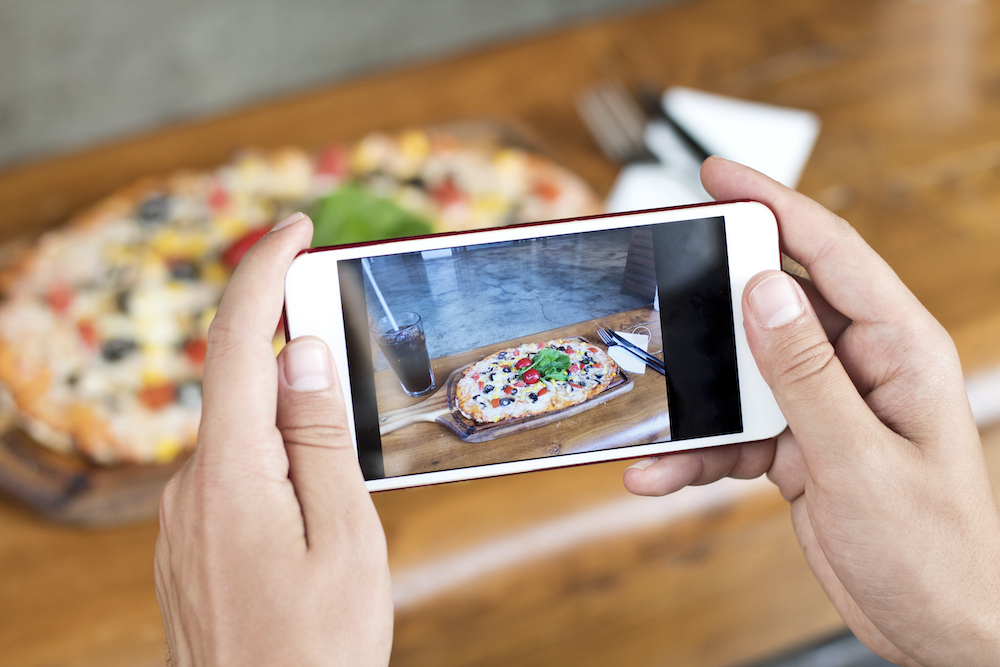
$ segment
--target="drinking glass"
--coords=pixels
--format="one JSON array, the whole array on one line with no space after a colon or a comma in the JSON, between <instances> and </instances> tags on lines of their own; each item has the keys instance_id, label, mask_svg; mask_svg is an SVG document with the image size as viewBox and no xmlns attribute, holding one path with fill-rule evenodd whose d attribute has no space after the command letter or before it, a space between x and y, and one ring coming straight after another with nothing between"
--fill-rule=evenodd
<instances>
[{"instance_id":1,"label":"drinking glass","mask_svg":"<svg viewBox=\"0 0 1000 667\"><path fill-rule=\"evenodd\" d=\"M384 317L371 324L371 331L379 346L398 378L405 393L412 397L423 396L435 388L435 381L426 346L426 340L419 314L412 312L394 313L396 328L388 317Z\"/></svg>"}]
</instances>

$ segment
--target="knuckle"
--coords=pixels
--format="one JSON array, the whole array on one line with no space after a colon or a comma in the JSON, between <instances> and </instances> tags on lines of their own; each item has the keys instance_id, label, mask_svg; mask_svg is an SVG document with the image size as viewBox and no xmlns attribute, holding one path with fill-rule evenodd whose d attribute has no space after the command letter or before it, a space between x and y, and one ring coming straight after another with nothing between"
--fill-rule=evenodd
<instances>
[{"instance_id":1,"label":"knuckle","mask_svg":"<svg viewBox=\"0 0 1000 667\"><path fill-rule=\"evenodd\" d=\"M823 381L835 364L836 354L830 342L824 339L820 340L811 335L807 337L795 336L790 338L777 350L775 356L776 382L786 387L812 385Z\"/></svg>"},{"instance_id":2,"label":"knuckle","mask_svg":"<svg viewBox=\"0 0 1000 667\"><path fill-rule=\"evenodd\" d=\"M837 248L842 247L844 243L855 243L862 239L854 228L845 218L827 210L831 232L824 242L814 251L809 264L816 264L822 262L834 253Z\"/></svg>"},{"instance_id":3,"label":"knuckle","mask_svg":"<svg viewBox=\"0 0 1000 667\"><path fill-rule=\"evenodd\" d=\"M180 478L178 474L174 474L167 482L161 494L159 506L159 514L161 526L167 525L173 510L173 508L176 504L179 491Z\"/></svg>"},{"instance_id":4,"label":"knuckle","mask_svg":"<svg viewBox=\"0 0 1000 667\"><path fill-rule=\"evenodd\" d=\"M215 317L211 323L206 335L207 347L211 354L216 355L224 355L235 348L239 345L240 337L239 333L226 323L224 319Z\"/></svg>"},{"instance_id":5,"label":"knuckle","mask_svg":"<svg viewBox=\"0 0 1000 667\"><path fill-rule=\"evenodd\" d=\"M286 424L281 426L280 430L286 445L296 445L319 446L331 449L353 449L352 443L346 423L307 423L305 424Z\"/></svg>"},{"instance_id":6,"label":"knuckle","mask_svg":"<svg viewBox=\"0 0 1000 667\"><path fill-rule=\"evenodd\" d=\"M766 441L747 443L735 446L737 451L736 459L727 476L739 479L753 479L765 473L770 467L774 457L773 442Z\"/></svg>"}]
</instances>

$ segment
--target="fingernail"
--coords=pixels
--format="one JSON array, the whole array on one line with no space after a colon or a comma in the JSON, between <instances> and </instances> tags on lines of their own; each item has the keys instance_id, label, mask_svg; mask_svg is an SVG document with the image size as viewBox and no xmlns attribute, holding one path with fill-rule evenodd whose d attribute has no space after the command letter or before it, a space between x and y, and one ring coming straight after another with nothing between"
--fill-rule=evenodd
<instances>
[{"instance_id":1,"label":"fingernail","mask_svg":"<svg viewBox=\"0 0 1000 667\"><path fill-rule=\"evenodd\" d=\"M293 341L286 346L284 357L284 372L286 381L290 388L297 391L317 391L324 390L330 387L333 381L330 354L327 345L319 339L308 339L299 341Z\"/></svg>"},{"instance_id":2,"label":"fingernail","mask_svg":"<svg viewBox=\"0 0 1000 667\"><path fill-rule=\"evenodd\" d=\"M774 328L790 323L804 312L804 305L801 298L801 294L791 277L784 273L776 273L757 284L749 294L749 305L754 317L763 328Z\"/></svg>"},{"instance_id":3,"label":"fingernail","mask_svg":"<svg viewBox=\"0 0 1000 667\"><path fill-rule=\"evenodd\" d=\"M632 469L645 470L647 469L657 462L657 458L654 457L641 460L629 466L627 469Z\"/></svg>"},{"instance_id":4,"label":"fingernail","mask_svg":"<svg viewBox=\"0 0 1000 667\"><path fill-rule=\"evenodd\" d=\"M289 226L305 218L305 214L301 212L297 212L290 215L273 226L268 233L273 232Z\"/></svg>"}]
</instances>

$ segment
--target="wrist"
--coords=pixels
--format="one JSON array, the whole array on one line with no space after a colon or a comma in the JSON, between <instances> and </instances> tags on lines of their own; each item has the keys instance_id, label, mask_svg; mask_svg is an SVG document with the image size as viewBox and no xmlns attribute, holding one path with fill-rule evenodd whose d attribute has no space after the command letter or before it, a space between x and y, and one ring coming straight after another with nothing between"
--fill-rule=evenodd
<instances>
[{"instance_id":1,"label":"wrist","mask_svg":"<svg viewBox=\"0 0 1000 667\"><path fill-rule=\"evenodd\" d=\"M969 636L969 646L970 650L968 658L958 664L977 665L1000 665L1000 572L993 580L993 586L984 588L982 592L985 599L983 613L971 626Z\"/></svg>"},{"instance_id":2,"label":"wrist","mask_svg":"<svg viewBox=\"0 0 1000 667\"><path fill-rule=\"evenodd\" d=\"M932 659L927 660L926 665L978 665L989 666L1000 665L1000 538L997 538L998 547L992 550L984 550L982 576L970 575L969 582L976 592L967 596L955 596L951 609L942 610L940 627L947 628L939 636L944 640L939 650L931 650Z\"/></svg>"}]
</instances>

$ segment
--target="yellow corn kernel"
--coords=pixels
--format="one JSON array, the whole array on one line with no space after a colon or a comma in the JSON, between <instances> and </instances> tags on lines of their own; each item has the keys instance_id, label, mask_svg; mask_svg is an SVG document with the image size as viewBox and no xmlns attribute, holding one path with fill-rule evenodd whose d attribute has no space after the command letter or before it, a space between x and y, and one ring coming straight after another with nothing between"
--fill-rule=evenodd
<instances>
[{"instance_id":1,"label":"yellow corn kernel","mask_svg":"<svg viewBox=\"0 0 1000 667\"><path fill-rule=\"evenodd\" d=\"M105 247L104 256L108 263L115 265L129 264L137 259L138 254L134 248L121 244L111 244Z\"/></svg>"},{"instance_id":2,"label":"yellow corn kernel","mask_svg":"<svg viewBox=\"0 0 1000 667\"><path fill-rule=\"evenodd\" d=\"M200 331L202 336L208 336L208 327L211 326L212 322L215 318L215 314L219 309L214 306L210 308L205 308L198 317L198 331Z\"/></svg>"},{"instance_id":3,"label":"yellow corn kernel","mask_svg":"<svg viewBox=\"0 0 1000 667\"><path fill-rule=\"evenodd\" d=\"M495 166L501 170L520 170L524 165L524 156L523 152L516 149L506 148L500 150L495 154L494 161Z\"/></svg>"},{"instance_id":4,"label":"yellow corn kernel","mask_svg":"<svg viewBox=\"0 0 1000 667\"><path fill-rule=\"evenodd\" d=\"M486 193L473 197L471 204L470 217L474 222L476 226L490 226L502 223L510 207L510 201L495 193Z\"/></svg>"},{"instance_id":5,"label":"yellow corn kernel","mask_svg":"<svg viewBox=\"0 0 1000 667\"><path fill-rule=\"evenodd\" d=\"M166 371L173 359L173 354L169 346L154 343L142 345L142 372L141 376L142 386L147 387L161 385L170 381L170 378Z\"/></svg>"},{"instance_id":6,"label":"yellow corn kernel","mask_svg":"<svg viewBox=\"0 0 1000 667\"><path fill-rule=\"evenodd\" d=\"M304 197L307 193L311 183L313 167L311 158L302 150L294 148L284 148L271 158L271 177L267 187L270 195L286 198Z\"/></svg>"},{"instance_id":7,"label":"yellow corn kernel","mask_svg":"<svg viewBox=\"0 0 1000 667\"><path fill-rule=\"evenodd\" d=\"M510 208L510 201L498 194L493 192L489 192L473 196L471 204L473 212L483 214L503 214Z\"/></svg>"},{"instance_id":8,"label":"yellow corn kernel","mask_svg":"<svg viewBox=\"0 0 1000 667\"><path fill-rule=\"evenodd\" d=\"M243 236L249 230L250 225L244 218L231 216L220 216L213 219L213 224L222 236L224 238L228 240L234 240Z\"/></svg>"},{"instance_id":9,"label":"yellow corn kernel","mask_svg":"<svg viewBox=\"0 0 1000 667\"><path fill-rule=\"evenodd\" d=\"M158 386L166 383L170 380L167 375L155 369L148 369L143 371L142 376L142 385L145 387Z\"/></svg>"},{"instance_id":10,"label":"yellow corn kernel","mask_svg":"<svg viewBox=\"0 0 1000 667\"><path fill-rule=\"evenodd\" d=\"M422 161L429 155L431 147L430 140L424 132L416 130L411 130L402 134L400 138L400 148L402 152L408 159Z\"/></svg>"},{"instance_id":11,"label":"yellow corn kernel","mask_svg":"<svg viewBox=\"0 0 1000 667\"><path fill-rule=\"evenodd\" d=\"M178 229L166 228L154 236L151 242L152 247L159 253L166 257L182 259L188 259L200 257L205 253L208 247L208 241L204 234L199 231L188 231L181 233Z\"/></svg>"},{"instance_id":12,"label":"yellow corn kernel","mask_svg":"<svg viewBox=\"0 0 1000 667\"><path fill-rule=\"evenodd\" d=\"M159 463L167 463L175 459L181 451L181 444L178 440L171 438L165 438L158 441L155 446L154 453L154 460Z\"/></svg>"},{"instance_id":13,"label":"yellow corn kernel","mask_svg":"<svg viewBox=\"0 0 1000 667\"><path fill-rule=\"evenodd\" d=\"M351 168L356 173L367 173L379 167L388 149L388 140L383 134L373 133L366 136L356 147L352 153L350 159Z\"/></svg>"},{"instance_id":14,"label":"yellow corn kernel","mask_svg":"<svg viewBox=\"0 0 1000 667\"><path fill-rule=\"evenodd\" d=\"M243 155L238 161L236 165L236 185L239 190L257 190L266 179L269 172L269 165L265 159L260 155L252 153L248 153Z\"/></svg>"},{"instance_id":15,"label":"yellow corn kernel","mask_svg":"<svg viewBox=\"0 0 1000 667\"><path fill-rule=\"evenodd\" d=\"M231 271L219 262L209 262L202 265L200 277L205 281L209 282L224 283L228 281Z\"/></svg>"},{"instance_id":16,"label":"yellow corn kernel","mask_svg":"<svg viewBox=\"0 0 1000 667\"><path fill-rule=\"evenodd\" d=\"M141 262L139 266L139 277L140 281L147 281L153 283L162 281L166 276L168 269L165 261L162 256L151 250L147 250L143 254Z\"/></svg>"}]
</instances>

